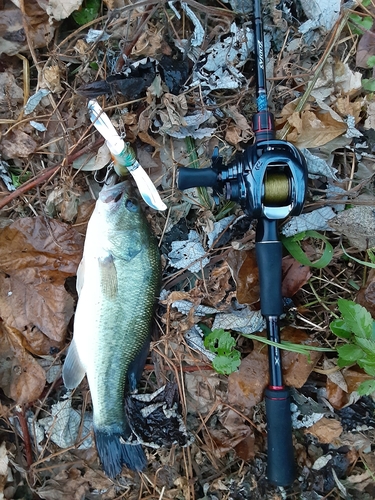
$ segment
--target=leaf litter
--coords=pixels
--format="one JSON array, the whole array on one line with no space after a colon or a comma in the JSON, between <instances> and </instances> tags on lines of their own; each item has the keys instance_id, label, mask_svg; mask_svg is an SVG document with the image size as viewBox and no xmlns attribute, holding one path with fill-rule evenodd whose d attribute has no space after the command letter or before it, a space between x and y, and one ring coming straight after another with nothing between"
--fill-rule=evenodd
<instances>
[{"instance_id":1,"label":"leaf litter","mask_svg":"<svg viewBox=\"0 0 375 500\"><path fill-rule=\"evenodd\" d=\"M115 0L101 2L93 15L85 11L88 3L77 0L65 2L6 2L0 16L4 27L0 40L0 150L2 166L0 251L1 371L0 376L3 435L0 450L0 490L5 498L18 498L26 480L37 498L181 498L192 499L279 498L286 493L267 484L265 475L266 427L263 394L268 375L267 349L261 339L264 323L259 311L259 287L254 249L254 229L237 206L215 205L210 193L178 192L176 181L179 166L207 167L216 145L226 161L253 142L251 119L254 112L253 43L251 12L243 2L150 2L146 5ZM374 493L369 477L375 470L369 451L373 442L373 422L364 418L374 399L359 396L357 389L369 376L354 365L339 370L329 323L339 298L355 299L374 313L373 270L368 272L360 262L372 262L374 186L373 94L369 90L373 76L372 5L364 0L340 33L335 22L346 15L339 2L273 2L263 1L270 98L280 137L288 127L286 138L305 151L309 167L309 190L304 215L285 222L283 233L293 235L313 229L325 232L333 248L333 259L323 270L306 266L286 256L283 262L283 295L290 298L282 322L282 339L300 345L328 347L332 352L309 351L309 355L283 350L285 380L293 389L293 399L303 433L293 435L300 475L288 494L319 499L333 492L357 498ZM87 95L99 96L118 132L128 138L168 206L168 215L145 211L154 232L159 239L163 261L163 292L156 311L157 327L139 395L156 393L169 381L177 384L179 395L176 405L193 440L147 449L149 465L142 481L126 469L114 484L101 474L94 447L82 448L82 439L89 435L91 403L86 381L67 399L59 374L63 352L70 338L76 297L74 281L96 189L92 178L102 179L111 156L91 127L86 110ZM239 368L229 375L215 373L211 361L234 352L239 352ZM325 62L302 111L297 108L321 61ZM225 344L207 344L208 334L223 329ZM308 254L319 251L315 241L305 239L301 248ZM364 18L370 17L371 27L356 32ZM17 412L14 405L27 405L27 414ZM44 425L45 431L38 440L36 429ZM339 43L332 45L333 33L339 33ZM157 411L169 412L161 401Z\"/></svg>"}]
</instances>

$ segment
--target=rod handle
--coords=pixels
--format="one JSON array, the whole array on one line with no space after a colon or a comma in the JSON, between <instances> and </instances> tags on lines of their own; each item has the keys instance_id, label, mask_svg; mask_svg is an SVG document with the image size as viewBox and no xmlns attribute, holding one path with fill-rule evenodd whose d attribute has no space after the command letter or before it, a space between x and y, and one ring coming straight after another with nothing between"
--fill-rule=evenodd
<instances>
[{"instance_id":1,"label":"rod handle","mask_svg":"<svg viewBox=\"0 0 375 500\"><path fill-rule=\"evenodd\" d=\"M267 421L267 435L268 449L267 472L268 480L273 484L279 486L288 486L292 484L295 478L295 466L292 436L292 428L290 404L290 392L288 388L275 389L268 387L265 392L266 411Z\"/></svg>"},{"instance_id":2,"label":"rod handle","mask_svg":"<svg viewBox=\"0 0 375 500\"><path fill-rule=\"evenodd\" d=\"M259 273L260 293L260 301L261 311L264 316L280 316L283 312L283 307L281 290L282 276L282 245L280 241L261 241L256 243L256 255Z\"/></svg>"}]
</instances>

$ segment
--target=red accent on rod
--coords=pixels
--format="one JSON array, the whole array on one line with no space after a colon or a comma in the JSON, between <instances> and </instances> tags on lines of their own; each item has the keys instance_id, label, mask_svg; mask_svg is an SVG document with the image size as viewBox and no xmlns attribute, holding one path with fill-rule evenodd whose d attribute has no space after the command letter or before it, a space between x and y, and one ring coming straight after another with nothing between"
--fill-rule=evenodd
<instances>
[{"instance_id":1,"label":"red accent on rod","mask_svg":"<svg viewBox=\"0 0 375 500\"><path fill-rule=\"evenodd\" d=\"M268 386L270 390L276 390L274 391L284 390L285 387L283 386L272 386L270 385Z\"/></svg>"}]
</instances>

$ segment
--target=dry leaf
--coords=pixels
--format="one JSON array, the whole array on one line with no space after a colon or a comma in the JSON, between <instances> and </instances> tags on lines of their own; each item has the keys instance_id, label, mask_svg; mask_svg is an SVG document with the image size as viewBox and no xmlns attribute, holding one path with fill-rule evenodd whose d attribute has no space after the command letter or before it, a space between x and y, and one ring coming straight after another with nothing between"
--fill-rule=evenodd
<instances>
[{"instance_id":1,"label":"dry leaf","mask_svg":"<svg viewBox=\"0 0 375 500\"><path fill-rule=\"evenodd\" d=\"M17 109L19 104L23 103L23 90L17 85L16 80L12 73L7 71L0 73L0 118L8 119L12 117L11 113L12 113ZM1 21L1 14L0 19Z\"/></svg>"},{"instance_id":2,"label":"dry leaf","mask_svg":"<svg viewBox=\"0 0 375 500\"><path fill-rule=\"evenodd\" d=\"M324 443L326 444L331 443L340 436L343 430L341 423L337 420L324 417L310 427L304 431L306 433L311 434L317 438L320 443Z\"/></svg>"},{"instance_id":3,"label":"dry leaf","mask_svg":"<svg viewBox=\"0 0 375 500\"><path fill-rule=\"evenodd\" d=\"M9 2L3 2L0 11L0 23L1 27L0 46L0 54L3 53L10 55L14 55L20 52L29 51L28 43L24 29L23 20L23 15L20 9L21 0L12 0L13 4L17 5L17 9ZM52 39L55 29L53 25L49 23L48 15L42 9L40 5L43 2L35 0L29 0L23 4L25 12L25 22L28 28L28 33L35 49L45 47Z\"/></svg>"},{"instance_id":4,"label":"dry leaf","mask_svg":"<svg viewBox=\"0 0 375 500\"><path fill-rule=\"evenodd\" d=\"M356 301L370 312L373 318L375 319L375 269L371 269L368 276L365 286L360 289L357 295Z\"/></svg>"},{"instance_id":5,"label":"dry leaf","mask_svg":"<svg viewBox=\"0 0 375 500\"><path fill-rule=\"evenodd\" d=\"M242 360L238 371L231 374L228 379L228 402L232 405L236 405L241 408L244 414L248 415L252 407L263 399L263 392L269 382L268 349L266 345L257 341L253 341L254 349L247 357ZM284 381L285 385L299 388L302 387L321 356L320 352L310 352L310 360L304 355L289 351L281 350ZM308 335L302 331L289 326L282 330L282 339L300 344L305 344L309 339Z\"/></svg>"},{"instance_id":6,"label":"dry leaf","mask_svg":"<svg viewBox=\"0 0 375 500\"><path fill-rule=\"evenodd\" d=\"M0 356L1 360L0 369L0 386L6 395L12 399L18 404L33 402L39 397L43 390L46 382L45 373L36 360L23 348L20 332L15 329L10 327L3 323L0 323Z\"/></svg>"},{"instance_id":7,"label":"dry leaf","mask_svg":"<svg viewBox=\"0 0 375 500\"><path fill-rule=\"evenodd\" d=\"M90 490L88 481L81 476L81 472L77 469L72 468L68 471L63 471L54 476L53 479L48 479L43 486L39 489L37 491L39 497L46 500L65 500L69 497L69 500L82 500Z\"/></svg>"},{"instance_id":8,"label":"dry leaf","mask_svg":"<svg viewBox=\"0 0 375 500\"><path fill-rule=\"evenodd\" d=\"M228 254L227 261L233 278L236 284L236 293L237 299L240 304L246 304L250 305L259 301L259 276L256 258L255 249L247 250L237 250L231 249Z\"/></svg>"},{"instance_id":9,"label":"dry leaf","mask_svg":"<svg viewBox=\"0 0 375 500\"><path fill-rule=\"evenodd\" d=\"M81 7L83 0L63 0L65 1L57 0L50 0L41 6L46 9L46 11L50 18L51 23L53 23L53 20L60 21L68 18L73 12Z\"/></svg>"},{"instance_id":10,"label":"dry leaf","mask_svg":"<svg viewBox=\"0 0 375 500\"><path fill-rule=\"evenodd\" d=\"M312 275L309 267L301 264L292 257L288 255L282 259L282 296L291 298L296 294L309 279Z\"/></svg>"},{"instance_id":11,"label":"dry leaf","mask_svg":"<svg viewBox=\"0 0 375 500\"><path fill-rule=\"evenodd\" d=\"M1 152L5 159L17 158L21 157L22 158L27 157L33 153L37 149L38 145L36 141L29 135L21 130L17 129L13 129L2 141L0 146Z\"/></svg>"},{"instance_id":12,"label":"dry leaf","mask_svg":"<svg viewBox=\"0 0 375 500\"><path fill-rule=\"evenodd\" d=\"M363 251L369 248L375 247L375 211L373 206L355 206L339 213L332 219L328 220L328 225L336 232L344 235L348 238L351 245L360 250Z\"/></svg>"},{"instance_id":13,"label":"dry leaf","mask_svg":"<svg viewBox=\"0 0 375 500\"><path fill-rule=\"evenodd\" d=\"M243 455L240 457L244 460L249 460L253 458L255 454L254 447L255 438L251 428L245 424L243 418L236 412L228 408L219 419L224 428L223 429L213 428L208 428L209 435L208 444L213 441L215 444L214 452L217 457L222 457L229 451L234 449Z\"/></svg>"},{"instance_id":14,"label":"dry leaf","mask_svg":"<svg viewBox=\"0 0 375 500\"><path fill-rule=\"evenodd\" d=\"M83 239L76 231L67 225L53 219L49 220L48 226L44 217L18 219L12 225L0 230L0 277L1 281L0 296L0 315L8 325L22 332L28 329L32 331L35 326L44 334L51 339L60 342L64 340L67 326L73 314L73 300L64 287L66 278L76 274L76 270L81 259Z\"/></svg>"},{"instance_id":15,"label":"dry leaf","mask_svg":"<svg viewBox=\"0 0 375 500\"><path fill-rule=\"evenodd\" d=\"M60 77L60 70L58 65L53 65L49 67L45 67L43 71L43 76L44 82L46 86L51 92L59 94L63 91L63 87L61 86Z\"/></svg>"}]
</instances>

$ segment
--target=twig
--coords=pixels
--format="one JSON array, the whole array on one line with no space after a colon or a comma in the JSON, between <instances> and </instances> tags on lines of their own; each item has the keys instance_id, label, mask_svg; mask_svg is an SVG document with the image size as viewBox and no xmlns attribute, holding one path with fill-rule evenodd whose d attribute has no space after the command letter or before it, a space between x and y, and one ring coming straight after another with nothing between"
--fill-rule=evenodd
<instances>
[{"instance_id":1,"label":"twig","mask_svg":"<svg viewBox=\"0 0 375 500\"><path fill-rule=\"evenodd\" d=\"M65 161L59 163L44 170L34 178L26 182L21 186L14 191L3 198L0 202L0 209L4 208L7 205L12 201L17 198L21 195L34 188L38 185L46 181L60 168L67 165L71 164L75 159L88 152L97 148L104 142L104 138L100 138L90 145L83 148L75 153L70 154Z\"/></svg>"},{"instance_id":2,"label":"twig","mask_svg":"<svg viewBox=\"0 0 375 500\"><path fill-rule=\"evenodd\" d=\"M25 407L23 406L17 409L17 414L19 422L21 427L23 440L25 446L25 450L26 460L28 468L32 467L33 461L31 441L25 413Z\"/></svg>"}]
</instances>

